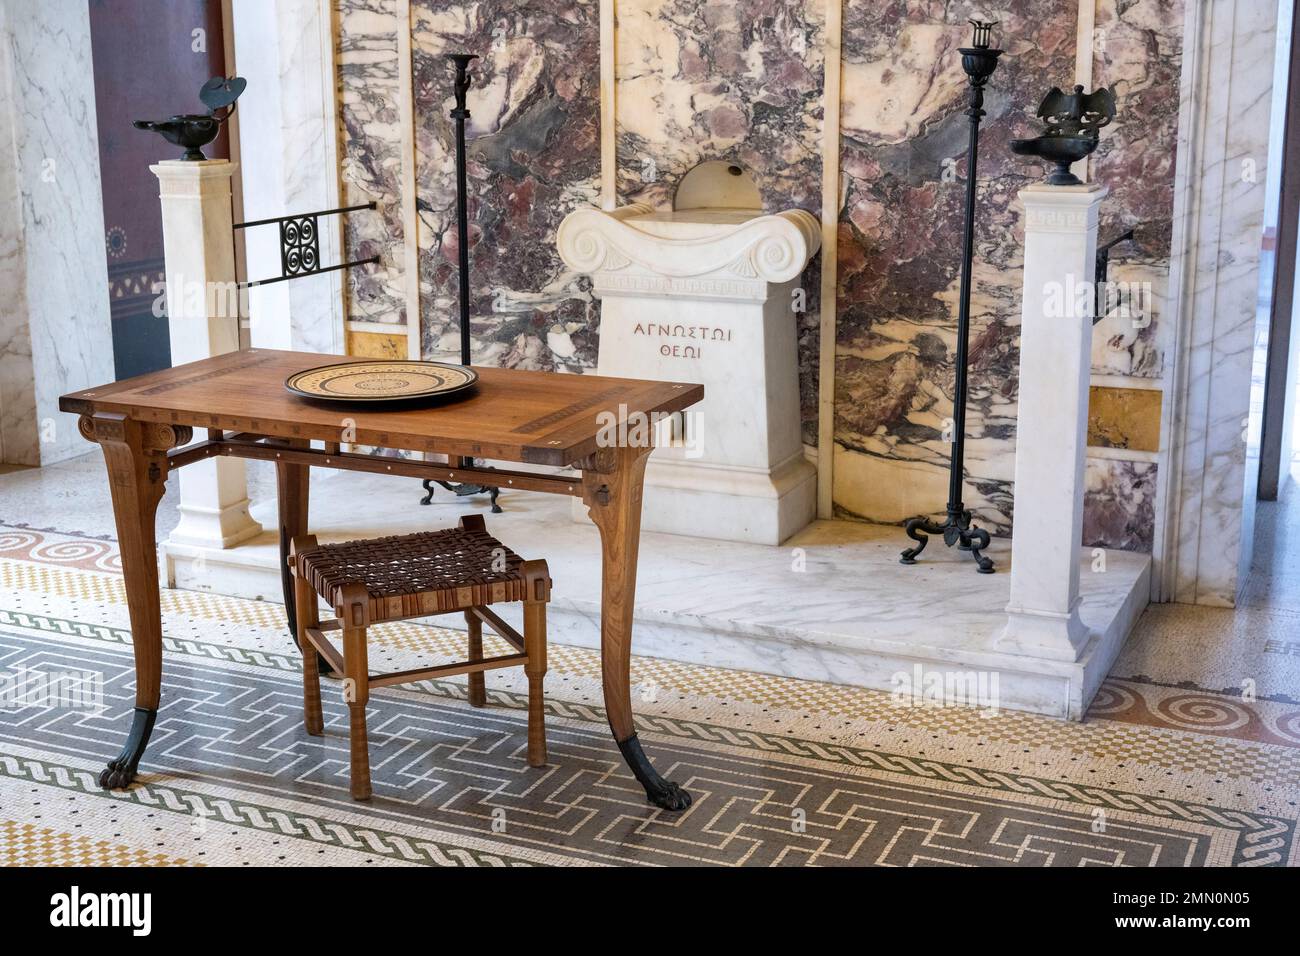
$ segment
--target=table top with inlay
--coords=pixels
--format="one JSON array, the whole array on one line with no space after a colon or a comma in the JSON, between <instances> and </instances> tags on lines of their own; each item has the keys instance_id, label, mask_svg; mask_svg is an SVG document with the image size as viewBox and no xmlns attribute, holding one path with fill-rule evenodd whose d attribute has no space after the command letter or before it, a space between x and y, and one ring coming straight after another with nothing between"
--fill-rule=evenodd
<instances>
[{"instance_id":1,"label":"table top with inlay","mask_svg":"<svg viewBox=\"0 0 1300 956\"><path fill-rule=\"evenodd\" d=\"M472 389L425 407L342 405L308 400L288 392L283 381L293 373L336 362L373 360L356 357L250 348L64 395L59 401L62 411L82 414L117 413L142 422L157 422L281 437L353 442L366 445L559 466L572 464L595 452L602 429L609 421L636 422L639 416L661 416L685 409L703 399L703 385L475 366L480 379Z\"/></svg>"}]
</instances>

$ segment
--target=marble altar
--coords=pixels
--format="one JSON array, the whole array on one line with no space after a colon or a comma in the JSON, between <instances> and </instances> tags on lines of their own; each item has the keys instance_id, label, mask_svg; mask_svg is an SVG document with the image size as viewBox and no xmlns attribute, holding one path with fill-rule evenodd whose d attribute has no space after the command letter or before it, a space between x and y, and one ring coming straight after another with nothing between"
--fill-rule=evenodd
<instances>
[{"instance_id":1,"label":"marble altar","mask_svg":"<svg viewBox=\"0 0 1300 956\"><path fill-rule=\"evenodd\" d=\"M671 211L634 203L610 212L588 207L567 215L556 238L561 256L570 268L591 276L593 293L602 300L598 374L703 383L706 399L682 419L661 424L663 439L647 467L643 525L647 530L777 545L813 520L816 504L816 470L804 456L800 428L796 333L800 274L821 245L819 223L809 212L797 209L767 215L753 205L758 195L741 187L739 168L725 163L706 163L682 179Z\"/></svg>"}]
</instances>

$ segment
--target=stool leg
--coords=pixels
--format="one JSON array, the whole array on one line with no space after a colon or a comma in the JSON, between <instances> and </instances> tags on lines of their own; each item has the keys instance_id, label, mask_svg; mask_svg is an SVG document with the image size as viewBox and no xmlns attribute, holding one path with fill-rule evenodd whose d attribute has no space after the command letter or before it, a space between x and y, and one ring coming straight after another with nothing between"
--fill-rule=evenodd
<instances>
[{"instance_id":1,"label":"stool leg","mask_svg":"<svg viewBox=\"0 0 1300 956\"><path fill-rule=\"evenodd\" d=\"M368 666L365 627L350 628L345 626L343 630L343 639L346 679L344 686L345 698L349 708L350 726L350 792L354 800L368 800L372 793L368 749L366 721L366 706L368 699Z\"/></svg>"},{"instance_id":2,"label":"stool leg","mask_svg":"<svg viewBox=\"0 0 1300 956\"><path fill-rule=\"evenodd\" d=\"M306 628L319 626L318 611L315 592L301 576L294 576L294 585L296 620L298 628L298 642L303 654L304 725L308 734L318 736L323 735L323 718L320 691L319 654L306 635Z\"/></svg>"},{"instance_id":3,"label":"stool leg","mask_svg":"<svg viewBox=\"0 0 1300 956\"><path fill-rule=\"evenodd\" d=\"M319 654L306 635L306 628L319 626L319 612L316 593L308 581L295 571L292 578L297 642L303 657L304 725L308 735L319 736L323 734L323 720L320 691ZM294 539L291 543L291 554L295 555L316 546L316 540L313 535Z\"/></svg>"},{"instance_id":4,"label":"stool leg","mask_svg":"<svg viewBox=\"0 0 1300 956\"><path fill-rule=\"evenodd\" d=\"M544 719L544 676L547 670L546 649L546 602L526 602L524 606L524 637L527 660L525 667L529 687L528 698L528 761L530 766L538 767L547 764L547 752Z\"/></svg>"},{"instance_id":5,"label":"stool leg","mask_svg":"<svg viewBox=\"0 0 1300 956\"><path fill-rule=\"evenodd\" d=\"M480 662L483 658L482 633L482 622L471 610L465 612L468 631L468 659L470 663ZM468 699L471 706L482 707L486 705L485 681L483 672L479 671L468 674Z\"/></svg>"}]
</instances>

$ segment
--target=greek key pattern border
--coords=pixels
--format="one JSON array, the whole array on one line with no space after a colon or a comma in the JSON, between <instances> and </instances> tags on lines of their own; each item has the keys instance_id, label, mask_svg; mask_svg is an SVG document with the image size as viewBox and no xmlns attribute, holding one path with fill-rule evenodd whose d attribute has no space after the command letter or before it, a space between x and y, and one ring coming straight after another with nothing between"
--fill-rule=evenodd
<instances>
[{"instance_id":1,"label":"greek key pattern border","mask_svg":"<svg viewBox=\"0 0 1300 956\"><path fill-rule=\"evenodd\" d=\"M423 838L417 838L368 826L358 826L306 812L266 806L237 798L219 798L171 785L141 782L124 791L103 791L98 784L98 773L59 763L0 753L0 776L113 800L122 800L160 811L192 818L202 816L216 822L307 841L320 845L368 852L384 858L442 867L501 867L534 866L530 861Z\"/></svg>"},{"instance_id":2,"label":"greek key pattern border","mask_svg":"<svg viewBox=\"0 0 1300 956\"><path fill-rule=\"evenodd\" d=\"M640 714L636 718L638 731L666 738L678 745L713 745L894 774L902 777L970 786L991 793L1040 797L1084 807L1136 813L1158 818L1237 831L1242 837L1235 850L1233 865L1284 865L1295 836L1295 820L1137 793L1083 785L941 761L792 737L758 730L733 728L699 721ZM167 651L207 661L215 660L292 672L301 670L297 658L200 641L164 638ZM130 634L122 629L33 614L0 610L0 622L57 636L74 636L130 645ZM548 716L604 725L604 708L548 699L546 705ZM465 687L446 681L424 681L414 686L443 699L465 699ZM491 698L500 705L519 710L527 708L525 696L494 690Z\"/></svg>"}]
</instances>

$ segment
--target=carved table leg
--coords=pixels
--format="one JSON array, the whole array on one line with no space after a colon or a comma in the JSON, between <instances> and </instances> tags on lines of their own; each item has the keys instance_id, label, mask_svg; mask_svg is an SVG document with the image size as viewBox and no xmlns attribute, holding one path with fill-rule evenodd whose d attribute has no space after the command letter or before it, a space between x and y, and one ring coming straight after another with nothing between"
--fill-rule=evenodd
<instances>
[{"instance_id":1,"label":"carved table leg","mask_svg":"<svg viewBox=\"0 0 1300 956\"><path fill-rule=\"evenodd\" d=\"M120 414L100 413L80 418L79 428L84 437L101 445L107 466L131 625L136 675L136 704L127 742L117 757L110 761L100 777L100 786L110 789L126 787L133 781L153 727L160 701L162 654L162 641L155 525L156 509L163 494L168 470L167 449L189 441L193 432L188 427L136 422Z\"/></svg>"},{"instance_id":2,"label":"carved table leg","mask_svg":"<svg viewBox=\"0 0 1300 956\"><path fill-rule=\"evenodd\" d=\"M602 544L601 640L603 692L609 723L625 761L645 789L649 801L665 809L676 811L690 807L691 797L682 787L660 776L644 753L635 731L631 701L630 672L631 640L641 517L643 480L650 447L601 448L583 467L583 499L600 532Z\"/></svg>"}]
</instances>

